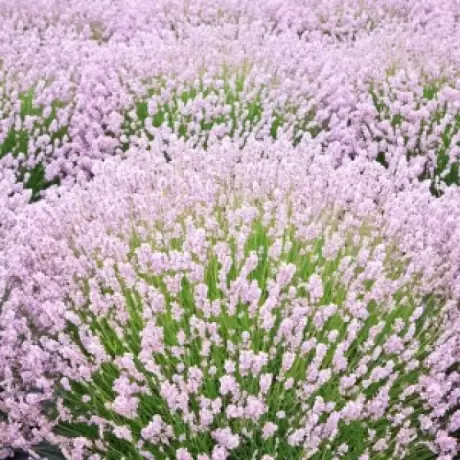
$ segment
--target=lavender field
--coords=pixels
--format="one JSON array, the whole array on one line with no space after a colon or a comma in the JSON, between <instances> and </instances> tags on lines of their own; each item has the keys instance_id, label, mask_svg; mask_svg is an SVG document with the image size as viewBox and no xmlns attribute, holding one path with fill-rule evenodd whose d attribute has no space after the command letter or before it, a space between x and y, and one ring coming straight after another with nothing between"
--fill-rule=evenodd
<instances>
[{"instance_id":1,"label":"lavender field","mask_svg":"<svg viewBox=\"0 0 460 460\"><path fill-rule=\"evenodd\" d=\"M0 459L177 460L455 460L460 455L460 2L453 0L0 0Z\"/></svg>"}]
</instances>

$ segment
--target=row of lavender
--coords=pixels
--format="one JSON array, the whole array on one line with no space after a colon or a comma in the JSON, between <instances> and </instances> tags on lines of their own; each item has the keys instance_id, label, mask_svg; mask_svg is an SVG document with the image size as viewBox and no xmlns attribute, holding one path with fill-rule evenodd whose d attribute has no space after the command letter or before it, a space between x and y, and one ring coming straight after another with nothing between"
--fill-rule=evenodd
<instances>
[{"instance_id":1,"label":"row of lavender","mask_svg":"<svg viewBox=\"0 0 460 460\"><path fill-rule=\"evenodd\" d=\"M93 161L144 145L155 139L166 141L175 136L187 138L192 144L205 146L228 135L243 143L251 133L262 140L283 130L294 143L308 134L339 162L346 155L361 155L393 164L410 155L415 175L449 175L447 182L456 181L456 170L451 173L450 165L458 156L460 88L457 83L459 63L455 2L368 2L356 1L309 2L303 6L293 2L178 2L149 2L142 8L131 2L63 2L2 2L1 71L0 75L2 167L13 168L35 193L59 179L89 178Z\"/></svg>"},{"instance_id":2,"label":"row of lavender","mask_svg":"<svg viewBox=\"0 0 460 460\"><path fill-rule=\"evenodd\" d=\"M460 423L460 199L458 167L460 152L460 8L455 0L410 0L246 1L242 0L112 1L0 1L0 446L5 454L20 448L36 456L52 445L69 459L333 459L454 458L457 452Z\"/></svg>"}]
</instances>

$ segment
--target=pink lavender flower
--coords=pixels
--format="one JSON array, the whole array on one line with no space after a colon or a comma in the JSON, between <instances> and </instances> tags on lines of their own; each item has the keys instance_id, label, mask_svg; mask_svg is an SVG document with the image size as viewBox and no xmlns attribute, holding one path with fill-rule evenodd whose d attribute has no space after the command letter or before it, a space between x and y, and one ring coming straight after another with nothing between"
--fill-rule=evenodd
<instances>
[{"instance_id":1,"label":"pink lavender flower","mask_svg":"<svg viewBox=\"0 0 460 460\"><path fill-rule=\"evenodd\" d=\"M121 445L127 454L144 458L213 459L248 456L265 459L330 457L401 458L422 452L447 459L458 455L459 397L460 200L458 182L460 96L457 9L455 0L400 1L316 0L306 6L296 1L163 0L142 2L80 0L75 2L0 0L0 411L0 447L26 450L46 439L71 459L119 458ZM357 440L348 433L363 433Z\"/></svg>"}]
</instances>

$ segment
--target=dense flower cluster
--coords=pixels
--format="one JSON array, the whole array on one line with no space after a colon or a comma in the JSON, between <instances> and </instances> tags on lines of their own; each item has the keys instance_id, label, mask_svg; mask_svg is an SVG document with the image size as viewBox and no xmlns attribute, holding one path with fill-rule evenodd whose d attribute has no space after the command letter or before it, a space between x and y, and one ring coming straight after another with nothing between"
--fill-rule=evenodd
<instances>
[{"instance_id":1,"label":"dense flower cluster","mask_svg":"<svg viewBox=\"0 0 460 460\"><path fill-rule=\"evenodd\" d=\"M19 447L44 436L75 458L119 458L122 452L133 458L227 458L233 451L236 459L267 455L273 458L318 458L330 451L331 456L399 458L437 452L450 459L457 449L452 433L458 430L460 374L455 368L459 359L460 317L457 305L460 249L460 197L456 188L439 199L432 196L427 184L396 177L377 163L369 164L364 160L347 161L341 168L304 143L293 149L287 140L270 143L250 140L243 150L228 141L205 152L186 147L184 143L170 144L172 162L164 163L160 147L104 163L89 186L74 188L18 211L14 245L6 250L8 295L3 304L1 359L5 389L0 406L10 414L1 431L5 441ZM45 409L50 399L56 402L55 410Z\"/></svg>"},{"instance_id":2,"label":"dense flower cluster","mask_svg":"<svg viewBox=\"0 0 460 460\"><path fill-rule=\"evenodd\" d=\"M458 158L460 88L458 70L460 66L458 8L456 0L336 0L300 2L296 0L248 1L210 0L137 2L125 0L35 1L0 1L2 28L0 34L0 140L3 167L11 168L38 194L41 189L59 179L69 183L91 177L93 160L123 154L128 147L145 145L152 137L164 143L179 136L204 147L228 135L243 143L251 131L260 138L275 137L280 129L295 143L308 133L323 149L340 160L345 156L361 155L389 163L413 156L413 172L424 177L451 173L446 182L457 182L457 171L449 168Z\"/></svg>"},{"instance_id":3,"label":"dense flower cluster","mask_svg":"<svg viewBox=\"0 0 460 460\"><path fill-rule=\"evenodd\" d=\"M75 0L0 0L0 458L17 449L39 453L52 445L72 460L166 459L187 460L262 459L453 459L460 451L460 203L458 160L460 156L460 14L457 0Z\"/></svg>"}]
</instances>

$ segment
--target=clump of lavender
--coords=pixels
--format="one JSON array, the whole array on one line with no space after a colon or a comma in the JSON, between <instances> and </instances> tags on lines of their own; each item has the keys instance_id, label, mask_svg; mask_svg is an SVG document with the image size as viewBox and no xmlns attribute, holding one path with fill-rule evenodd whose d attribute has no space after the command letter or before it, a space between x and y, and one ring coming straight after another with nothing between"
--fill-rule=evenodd
<instances>
[{"instance_id":1,"label":"clump of lavender","mask_svg":"<svg viewBox=\"0 0 460 460\"><path fill-rule=\"evenodd\" d=\"M453 183L458 184L458 162L460 151L460 116L458 111L459 103L459 80L452 82L437 80L424 82L422 76L401 71L389 76L388 81L382 83L370 91L375 105L375 119L363 120L363 137L372 138L371 149L373 156L386 165L391 165L400 160L402 154L406 155L412 165L414 174L422 178L429 178L433 180L433 190L439 192L442 188L441 183L449 185Z\"/></svg>"},{"instance_id":2,"label":"clump of lavender","mask_svg":"<svg viewBox=\"0 0 460 460\"><path fill-rule=\"evenodd\" d=\"M7 414L8 423L0 422L1 442L19 448L46 438L72 459L159 458L193 459L356 458L454 458L458 445L453 435L459 428L459 370L458 251L452 248L460 236L458 194L454 189L441 198L432 198L427 185L401 178L399 183L382 166L359 159L336 169L334 161L302 143L294 150L287 141L261 142L250 139L243 149L226 141L207 152L189 148L182 142L170 144L171 163L164 163L161 151L133 153L124 163L115 158L99 167L91 184L54 195L17 213L14 241L5 251L6 268L1 281L9 290L1 312L0 344L1 379L6 392L0 393L0 409Z\"/></svg>"},{"instance_id":3,"label":"clump of lavender","mask_svg":"<svg viewBox=\"0 0 460 460\"><path fill-rule=\"evenodd\" d=\"M320 0L309 1L307 7L296 0L162 0L142 3L124 0L0 0L0 405L0 453L51 442L73 459L166 458L188 459L305 458L453 458L458 452L460 385L460 198L458 185L460 84L458 79L460 31L457 0Z\"/></svg>"},{"instance_id":4,"label":"clump of lavender","mask_svg":"<svg viewBox=\"0 0 460 460\"><path fill-rule=\"evenodd\" d=\"M163 0L140 7L129 1L86 0L64 1L0 0L0 155L0 169L9 168L33 191L33 198L41 198L43 189L56 182L67 185L93 178L93 163L115 155L122 156L130 148L146 148L152 139L166 144L178 137L187 138L191 144L205 147L228 137L244 144L250 132L262 139L278 136L280 131L295 144L309 136L340 164L343 158L361 156L383 159L391 168L410 157L410 174L440 179L450 184L458 182L458 70L460 63L457 44L460 38L456 0L405 1L383 0L314 0L306 7L295 0L240 0L236 2L225 0ZM422 96L426 81L443 82L435 98ZM370 86L379 94L375 105ZM397 74L388 82L388 72Z\"/></svg>"}]
</instances>

